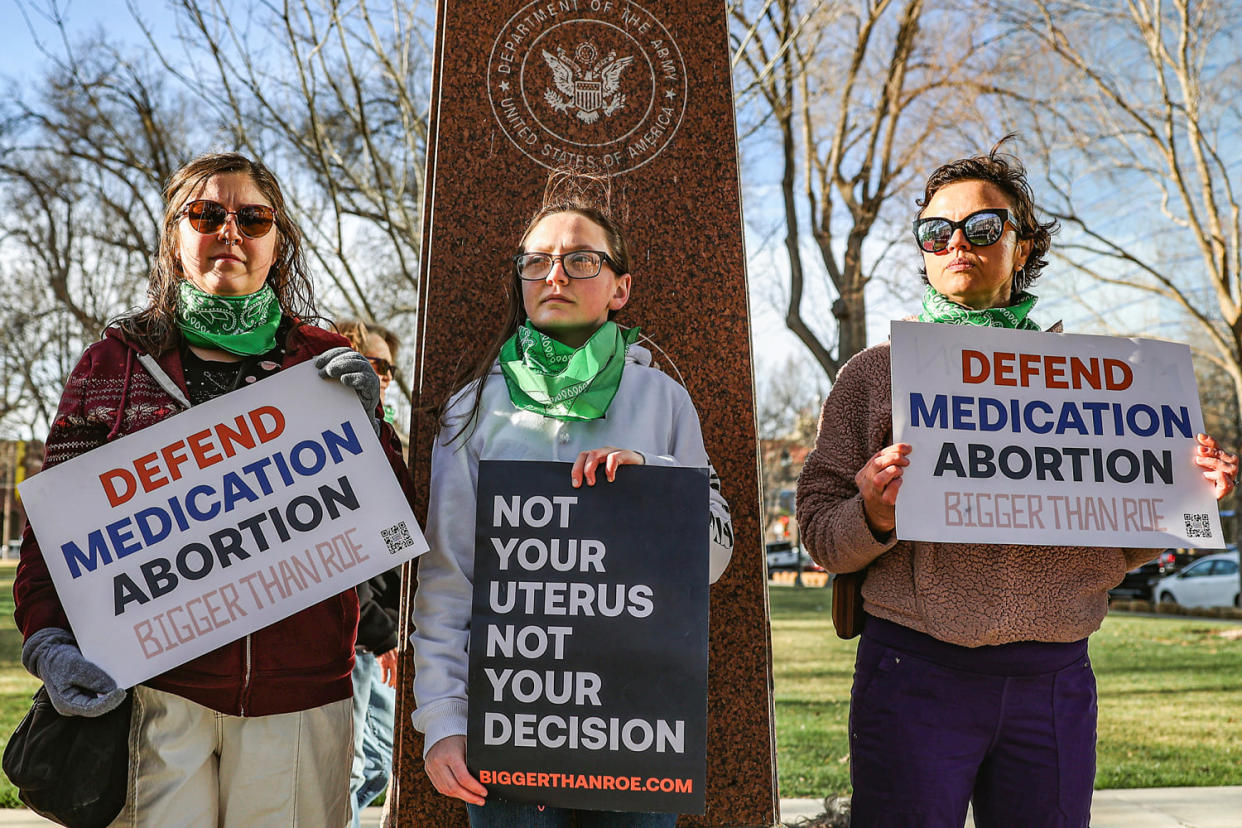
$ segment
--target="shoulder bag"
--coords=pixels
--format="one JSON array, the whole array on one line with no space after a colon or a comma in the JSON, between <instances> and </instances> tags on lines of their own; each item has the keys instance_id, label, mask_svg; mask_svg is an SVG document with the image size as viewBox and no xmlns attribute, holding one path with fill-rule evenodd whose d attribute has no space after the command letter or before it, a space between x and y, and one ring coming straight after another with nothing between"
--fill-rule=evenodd
<instances>
[{"instance_id":1,"label":"shoulder bag","mask_svg":"<svg viewBox=\"0 0 1242 828\"><path fill-rule=\"evenodd\" d=\"M861 633L864 623L863 600L861 590L866 574L866 568L855 572L839 573L833 577L832 588L832 604L831 609L833 625L838 636L843 639L849 639L857 636Z\"/></svg>"},{"instance_id":2,"label":"shoulder bag","mask_svg":"<svg viewBox=\"0 0 1242 828\"><path fill-rule=\"evenodd\" d=\"M116 709L97 717L62 716L53 707L44 686L34 694L32 707L16 728L4 750L2 764L4 773L19 790L19 797L33 812L70 828L102 828L112 822L125 804L129 769L129 739L133 697L132 691Z\"/></svg>"}]
</instances>

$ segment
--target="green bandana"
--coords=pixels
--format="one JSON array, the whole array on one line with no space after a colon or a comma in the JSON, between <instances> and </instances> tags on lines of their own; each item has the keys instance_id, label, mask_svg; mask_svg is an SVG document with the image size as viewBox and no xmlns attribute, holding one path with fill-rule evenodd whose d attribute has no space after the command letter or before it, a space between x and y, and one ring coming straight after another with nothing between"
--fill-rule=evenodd
<instances>
[{"instance_id":1,"label":"green bandana","mask_svg":"<svg viewBox=\"0 0 1242 828\"><path fill-rule=\"evenodd\" d=\"M177 320L183 336L190 345L221 350L244 356L253 356L263 354L275 347L275 334L282 315L274 290L266 283L256 292L242 296L223 296L205 293L186 279L180 282Z\"/></svg>"},{"instance_id":2,"label":"green bandana","mask_svg":"<svg viewBox=\"0 0 1242 828\"><path fill-rule=\"evenodd\" d=\"M639 327L623 330L610 320L600 327L581 348L574 349L538 331L528 320L501 348L499 362L507 384L511 401L515 407L560 420L589 420L603 417L618 390L623 371L626 348L638 338Z\"/></svg>"},{"instance_id":3,"label":"green bandana","mask_svg":"<svg viewBox=\"0 0 1242 828\"><path fill-rule=\"evenodd\" d=\"M1024 292L1019 292L1013 298L1014 302L1010 306L999 308L973 309L956 304L928 285L923 295L923 309L918 321L974 326L1032 330L1040 330L1039 326L1027 317L1037 301L1037 296Z\"/></svg>"}]
</instances>

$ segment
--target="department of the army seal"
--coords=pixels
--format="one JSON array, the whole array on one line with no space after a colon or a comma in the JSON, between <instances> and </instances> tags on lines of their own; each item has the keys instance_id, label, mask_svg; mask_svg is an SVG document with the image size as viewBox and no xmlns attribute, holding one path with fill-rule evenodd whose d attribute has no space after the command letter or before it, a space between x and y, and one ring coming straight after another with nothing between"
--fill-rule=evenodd
<instances>
[{"instance_id":1,"label":"department of the army seal","mask_svg":"<svg viewBox=\"0 0 1242 828\"><path fill-rule=\"evenodd\" d=\"M635 169L655 158L674 139L685 113L687 87L685 65L677 45L664 25L644 8L628 0L538 0L523 7L507 21L494 42L487 71L487 91L495 119L511 141L529 158L548 168L571 164L614 176Z\"/></svg>"}]
</instances>

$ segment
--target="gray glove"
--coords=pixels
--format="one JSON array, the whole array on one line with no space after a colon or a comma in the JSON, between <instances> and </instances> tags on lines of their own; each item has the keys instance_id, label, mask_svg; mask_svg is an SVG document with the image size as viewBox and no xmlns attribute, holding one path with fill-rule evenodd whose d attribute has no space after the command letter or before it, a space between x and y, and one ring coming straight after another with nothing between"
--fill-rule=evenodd
<instances>
[{"instance_id":1,"label":"gray glove","mask_svg":"<svg viewBox=\"0 0 1242 828\"><path fill-rule=\"evenodd\" d=\"M104 670L84 657L71 633L61 628L44 628L34 633L23 645L22 662L26 669L43 681L53 706L60 715L94 717L105 714L120 705L126 694Z\"/></svg>"},{"instance_id":2,"label":"gray glove","mask_svg":"<svg viewBox=\"0 0 1242 828\"><path fill-rule=\"evenodd\" d=\"M380 422L374 415L380 402L380 380L367 358L345 345L326 351L315 358L314 363L321 377L336 379L355 391L372 422L373 428L378 437L380 431Z\"/></svg>"}]
</instances>

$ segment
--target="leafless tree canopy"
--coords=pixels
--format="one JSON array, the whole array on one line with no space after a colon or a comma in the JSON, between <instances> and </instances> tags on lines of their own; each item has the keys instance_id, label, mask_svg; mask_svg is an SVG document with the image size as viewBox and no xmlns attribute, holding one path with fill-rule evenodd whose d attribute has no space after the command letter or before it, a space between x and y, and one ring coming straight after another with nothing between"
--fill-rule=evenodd
<instances>
[{"instance_id":1,"label":"leafless tree canopy","mask_svg":"<svg viewBox=\"0 0 1242 828\"><path fill-rule=\"evenodd\" d=\"M1130 0L1097 6L1073 3L1037 2L1006 9L1006 17L1018 26L1027 43L1044 54L1045 105L1024 113L1047 164L1054 210L1072 232L1057 248L1063 260L1098 282L1142 291L1189 316L1199 325L1209 346L1203 353L1224 369L1242 395L1242 225L1236 185L1239 174L1235 159L1242 116L1236 105L1242 88L1236 39L1239 4Z\"/></svg>"},{"instance_id":2,"label":"leafless tree canopy","mask_svg":"<svg viewBox=\"0 0 1242 828\"><path fill-rule=\"evenodd\" d=\"M12 84L0 94L0 199L15 218L0 233L6 253L0 312L11 335L0 346L5 376L0 382L0 423L29 434L45 430L63 381L77 354L101 332L108 319L144 301L146 275L158 237L161 187L174 169L201 152L229 148L259 157L280 175L316 269L321 309L328 315L379 320L405 335L413 332L421 229L422 175L426 144L430 9L416 2L354 3L308 0L284 4L181 0L174 5L174 34L147 23L139 3L129 7L147 42L122 43L100 33L78 37L57 0L36 0L21 7L29 19L57 36L41 43L47 67L32 89Z\"/></svg>"},{"instance_id":3,"label":"leafless tree canopy","mask_svg":"<svg viewBox=\"0 0 1242 828\"><path fill-rule=\"evenodd\" d=\"M779 181L786 258L790 277L785 321L831 379L848 358L866 346L867 285L889 273L914 274L917 260L907 244L907 230L922 176L934 165L987 146L997 134L981 105L1006 90L999 79L1010 54L997 46L998 33L979 26L979 15L945 6L930 8L921 0L858 0L832 4L799 0L757 0L732 6L739 104L749 128L743 142L768 141L780 147L777 161L749 170L756 179ZM826 279L826 290L811 291L818 279ZM762 111L746 119L747 107Z\"/></svg>"}]
</instances>

